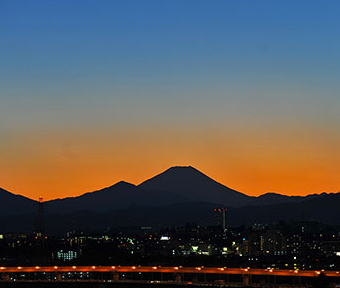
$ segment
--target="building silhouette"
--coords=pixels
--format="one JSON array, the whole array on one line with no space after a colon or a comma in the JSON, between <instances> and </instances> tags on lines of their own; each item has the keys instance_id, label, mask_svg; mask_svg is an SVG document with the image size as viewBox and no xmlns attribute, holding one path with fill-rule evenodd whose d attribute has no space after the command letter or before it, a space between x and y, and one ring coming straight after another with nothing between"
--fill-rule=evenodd
<instances>
[{"instance_id":1,"label":"building silhouette","mask_svg":"<svg viewBox=\"0 0 340 288\"><path fill-rule=\"evenodd\" d=\"M223 231L226 231L226 216L227 208L225 207L221 207L219 208L215 208L214 211L215 224L223 229Z\"/></svg>"}]
</instances>

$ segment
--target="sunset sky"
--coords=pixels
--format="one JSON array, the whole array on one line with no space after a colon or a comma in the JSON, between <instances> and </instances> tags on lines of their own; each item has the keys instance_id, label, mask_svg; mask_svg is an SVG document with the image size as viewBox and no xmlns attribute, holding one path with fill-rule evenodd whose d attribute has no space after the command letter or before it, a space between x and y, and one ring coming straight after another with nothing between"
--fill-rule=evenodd
<instances>
[{"instance_id":1,"label":"sunset sky","mask_svg":"<svg viewBox=\"0 0 340 288\"><path fill-rule=\"evenodd\" d=\"M111 1L61 0L0 0L0 187L32 198L42 196L47 199L77 195L111 185L121 180L137 184L174 165L191 165L216 180L234 189L249 195L258 195L268 192L276 192L291 195L340 191L340 28L340 1L286 0L282 1L198 0Z\"/></svg>"}]
</instances>

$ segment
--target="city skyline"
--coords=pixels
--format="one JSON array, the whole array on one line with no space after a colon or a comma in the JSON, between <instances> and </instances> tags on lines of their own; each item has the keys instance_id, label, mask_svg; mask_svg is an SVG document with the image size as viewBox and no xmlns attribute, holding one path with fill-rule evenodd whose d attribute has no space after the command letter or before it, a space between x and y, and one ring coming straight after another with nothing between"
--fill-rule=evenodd
<instances>
[{"instance_id":1,"label":"city skyline","mask_svg":"<svg viewBox=\"0 0 340 288\"><path fill-rule=\"evenodd\" d=\"M336 1L246 1L247 5L238 1L184 1L179 4L172 1L0 1L0 48L2 68L0 72L0 160L0 188L35 199L41 196L47 199L77 195L109 186L121 180L136 184L172 166L190 165L202 171L220 183L251 196L272 192L290 195L301 195L339 191L339 117L338 108L340 103L339 90L340 41L338 35L340 20L337 14L340 4Z\"/></svg>"}]
</instances>

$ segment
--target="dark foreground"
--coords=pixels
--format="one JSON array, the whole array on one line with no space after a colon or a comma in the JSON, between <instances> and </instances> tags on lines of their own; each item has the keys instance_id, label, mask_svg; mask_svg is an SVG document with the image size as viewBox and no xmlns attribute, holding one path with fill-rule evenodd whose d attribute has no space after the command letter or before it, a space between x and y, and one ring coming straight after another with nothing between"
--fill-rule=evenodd
<instances>
[{"instance_id":1,"label":"dark foreground","mask_svg":"<svg viewBox=\"0 0 340 288\"><path fill-rule=\"evenodd\" d=\"M84 282L74 281L53 282L37 281L17 281L15 282L11 281L9 282L0 282L0 287L10 287L17 287L30 288L36 287L43 288L41 287L55 288L59 287L66 288L79 288L77 287L86 288L147 288L188 288L209 287L213 288L222 286L218 284L187 284L165 283L139 283L127 282L123 283L111 282L93 281L89 282L89 281ZM245 286L236 286L239 288L245 288ZM223 287L228 287L227 285Z\"/></svg>"}]
</instances>

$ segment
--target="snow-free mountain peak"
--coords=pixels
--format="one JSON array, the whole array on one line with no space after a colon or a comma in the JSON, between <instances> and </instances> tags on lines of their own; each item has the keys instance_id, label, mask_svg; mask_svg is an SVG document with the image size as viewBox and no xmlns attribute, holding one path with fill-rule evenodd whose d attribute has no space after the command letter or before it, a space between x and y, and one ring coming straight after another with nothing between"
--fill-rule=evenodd
<instances>
[{"instance_id":1,"label":"snow-free mountain peak","mask_svg":"<svg viewBox=\"0 0 340 288\"><path fill-rule=\"evenodd\" d=\"M192 166L174 166L144 182L137 186L146 190L151 191L174 192L193 201L200 201L235 206L242 206L246 204L250 201L251 197L241 193L219 183Z\"/></svg>"}]
</instances>

